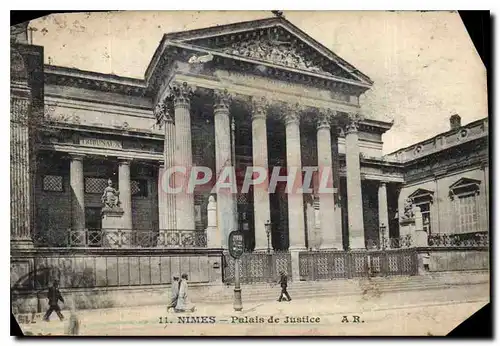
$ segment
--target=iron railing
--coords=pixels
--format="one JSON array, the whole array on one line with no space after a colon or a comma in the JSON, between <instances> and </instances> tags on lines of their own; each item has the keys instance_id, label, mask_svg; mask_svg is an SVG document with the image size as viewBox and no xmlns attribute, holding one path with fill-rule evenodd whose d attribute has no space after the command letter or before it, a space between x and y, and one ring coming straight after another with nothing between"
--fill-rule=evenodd
<instances>
[{"instance_id":1,"label":"iron railing","mask_svg":"<svg viewBox=\"0 0 500 346\"><path fill-rule=\"evenodd\" d=\"M366 240L365 245L366 245L366 249L370 250L381 249L391 249L410 248L413 244L413 240L410 234L397 237L387 238L383 237L379 240L375 239L370 239Z\"/></svg>"},{"instance_id":2,"label":"iron railing","mask_svg":"<svg viewBox=\"0 0 500 346\"><path fill-rule=\"evenodd\" d=\"M203 247L207 247L206 232L202 230L181 230L177 229L159 230L141 230L119 229L83 229L79 230L69 229L52 229L37 234L33 237L35 245L41 247L94 247L117 248L140 248L155 247L172 248Z\"/></svg>"},{"instance_id":3,"label":"iron railing","mask_svg":"<svg viewBox=\"0 0 500 346\"><path fill-rule=\"evenodd\" d=\"M299 253L299 274L301 280L330 280L342 278L370 277L375 276L416 275L417 271L417 252L413 249L393 249L385 251L380 250L370 251L305 251Z\"/></svg>"},{"instance_id":4,"label":"iron railing","mask_svg":"<svg viewBox=\"0 0 500 346\"><path fill-rule=\"evenodd\" d=\"M429 235L428 240L428 245L432 247L484 247L489 245L489 236L488 232L473 232L475 233L453 234L433 234Z\"/></svg>"},{"instance_id":5,"label":"iron railing","mask_svg":"<svg viewBox=\"0 0 500 346\"><path fill-rule=\"evenodd\" d=\"M280 272L284 272L291 281L291 273L292 269L291 264L291 254L287 251L278 251L274 250L270 253L252 252L245 252L240 258L240 281L245 284L267 282L277 282L280 276ZM223 258L224 270L223 281L227 284L234 283L235 267L235 260L228 254L224 254Z\"/></svg>"}]
</instances>

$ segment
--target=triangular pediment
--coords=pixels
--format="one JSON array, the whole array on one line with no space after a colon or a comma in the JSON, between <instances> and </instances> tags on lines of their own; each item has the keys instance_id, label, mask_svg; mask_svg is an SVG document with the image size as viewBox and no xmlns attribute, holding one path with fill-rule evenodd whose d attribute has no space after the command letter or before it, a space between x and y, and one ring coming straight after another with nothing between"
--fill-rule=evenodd
<instances>
[{"instance_id":1,"label":"triangular pediment","mask_svg":"<svg viewBox=\"0 0 500 346\"><path fill-rule=\"evenodd\" d=\"M282 17L259 20L232 24L202 29L167 34L166 39L172 41L208 49L226 54L294 69L332 77L338 77L364 84L368 87L372 85L370 78L339 57L330 50L315 40Z\"/></svg>"},{"instance_id":2,"label":"triangular pediment","mask_svg":"<svg viewBox=\"0 0 500 346\"><path fill-rule=\"evenodd\" d=\"M422 201L425 200L433 202L433 196L434 192L426 189L420 188L419 188L407 197L410 199L414 202Z\"/></svg>"},{"instance_id":3,"label":"triangular pediment","mask_svg":"<svg viewBox=\"0 0 500 346\"><path fill-rule=\"evenodd\" d=\"M481 181L473 179L465 178L461 178L453 184L449 186L451 190L467 188L473 189L478 188L481 182Z\"/></svg>"}]
</instances>

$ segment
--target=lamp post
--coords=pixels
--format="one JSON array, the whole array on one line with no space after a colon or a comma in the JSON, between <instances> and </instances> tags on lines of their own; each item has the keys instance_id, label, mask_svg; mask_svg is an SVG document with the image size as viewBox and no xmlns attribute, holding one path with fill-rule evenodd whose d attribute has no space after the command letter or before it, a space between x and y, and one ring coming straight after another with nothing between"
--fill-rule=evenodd
<instances>
[{"instance_id":1,"label":"lamp post","mask_svg":"<svg viewBox=\"0 0 500 346\"><path fill-rule=\"evenodd\" d=\"M385 250L386 246L385 241L385 236L386 226L383 222L380 226L381 244L381 248Z\"/></svg>"},{"instance_id":2,"label":"lamp post","mask_svg":"<svg viewBox=\"0 0 500 346\"><path fill-rule=\"evenodd\" d=\"M270 242L271 228L271 224L269 220L267 220L266 224L265 222L265 227L267 238L267 253L270 253Z\"/></svg>"}]
</instances>

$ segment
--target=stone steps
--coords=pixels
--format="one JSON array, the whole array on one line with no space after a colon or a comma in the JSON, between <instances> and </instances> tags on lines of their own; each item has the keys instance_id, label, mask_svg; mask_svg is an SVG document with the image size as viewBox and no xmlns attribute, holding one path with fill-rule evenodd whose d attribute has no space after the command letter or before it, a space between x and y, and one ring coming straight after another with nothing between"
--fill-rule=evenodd
<instances>
[{"instance_id":1,"label":"stone steps","mask_svg":"<svg viewBox=\"0 0 500 346\"><path fill-rule=\"evenodd\" d=\"M457 285L476 284L484 284L489 282L489 274L482 272L462 272L458 273L440 273L423 276L403 277L377 277L370 280L366 279L339 279L326 281L292 282L289 285L289 291L293 298L309 298L313 296L360 295L370 291L379 292L409 291L435 289ZM276 299L281 288L277 284L273 287L268 284L259 283L252 285L242 285L242 299L246 301L251 301ZM205 297L204 301L213 302L233 299L234 293L234 286L224 286L215 294Z\"/></svg>"}]
</instances>

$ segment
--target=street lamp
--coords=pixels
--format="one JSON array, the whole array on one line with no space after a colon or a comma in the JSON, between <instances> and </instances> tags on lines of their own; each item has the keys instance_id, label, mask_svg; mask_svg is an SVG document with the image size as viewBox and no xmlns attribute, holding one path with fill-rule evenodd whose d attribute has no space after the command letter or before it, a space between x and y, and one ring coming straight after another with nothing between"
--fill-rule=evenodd
<instances>
[{"instance_id":1,"label":"street lamp","mask_svg":"<svg viewBox=\"0 0 500 346\"><path fill-rule=\"evenodd\" d=\"M269 220L267 220L266 224L265 222L265 227L267 238L267 252L270 253L270 242L271 228L271 224Z\"/></svg>"},{"instance_id":2,"label":"street lamp","mask_svg":"<svg viewBox=\"0 0 500 346\"><path fill-rule=\"evenodd\" d=\"M386 226L383 222L380 226L381 242L381 248L384 249L386 248L385 239Z\"/></svg>"}]
</instances>

